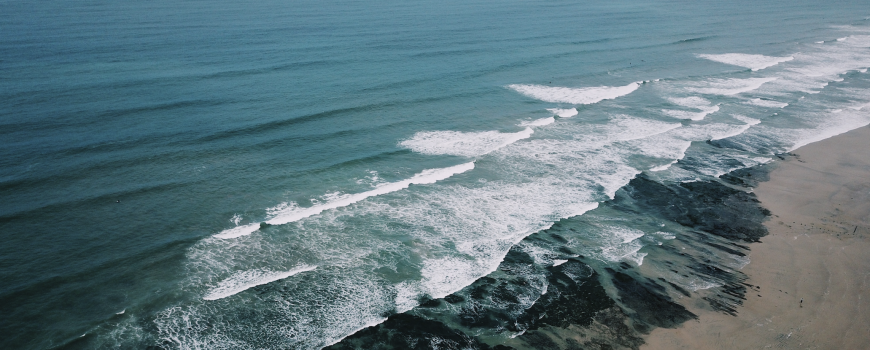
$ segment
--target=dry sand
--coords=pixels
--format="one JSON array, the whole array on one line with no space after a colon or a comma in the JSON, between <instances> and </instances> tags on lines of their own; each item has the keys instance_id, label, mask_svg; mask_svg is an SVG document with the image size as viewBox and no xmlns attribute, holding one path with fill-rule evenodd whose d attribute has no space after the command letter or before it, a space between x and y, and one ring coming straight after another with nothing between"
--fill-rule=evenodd
<instances>
[{"instance_id":1,"label":"dry sand","mask_svg":"<svg viewBox=\"0 0 870 350\"><path fill-rule=\"evenodd\" d=\"M751 245L751 263L741 270L749 276L747 283L753 285L736 317L710 311L691 310L699 315L699 319L687 322L679 329L655 329L640 349L762 349L773 348L796 349L870 349L870 128L863 127L844 134L802 147L794 152L797 156L780 163L770 175L770 180L759 185L755 192L762 204L774 214L766 224L770 232L762 241Z\"/></svg>"}]
</instances>

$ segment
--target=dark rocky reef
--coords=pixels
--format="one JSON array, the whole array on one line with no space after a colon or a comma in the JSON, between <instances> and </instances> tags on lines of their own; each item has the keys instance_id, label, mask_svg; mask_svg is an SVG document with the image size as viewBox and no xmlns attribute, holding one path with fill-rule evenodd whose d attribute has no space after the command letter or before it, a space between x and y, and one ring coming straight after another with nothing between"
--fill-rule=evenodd
<instances>
[{"instance_id":1,"label":"dark rocky reef","mask_svg":"<svg viewBox=\"0 0 870 350\"><path fill-rule=\"evenodd\" d=\"M336 350L351 349L369 349L376 350L399 349L432 349L436 348L457 349L490 349L492 348L459 331L449 327L438 321L430 320L410 314L396 314L378 326L367 328L326 349Z\"/></svg>"},{"instance_id":2,"label":"dark rocky reef","mask_svg":"<svg viewBox=\"0 0 870 350\"><path fill-rule=\"evenodd\" d=\"M765 217L770 215L769 211L761 207L754 194L735 189L716 181L704 181L684 183L668 186L649 179L646 175L641 174L620 190L624 193L608 204L625 211L642 210L657 213L666 219L697 230L703 231L729 239L755 242L768 233L762 223ZM743 181L741 176L733 172L725 175L732 182Z\"/></svg>"}]
</instances>

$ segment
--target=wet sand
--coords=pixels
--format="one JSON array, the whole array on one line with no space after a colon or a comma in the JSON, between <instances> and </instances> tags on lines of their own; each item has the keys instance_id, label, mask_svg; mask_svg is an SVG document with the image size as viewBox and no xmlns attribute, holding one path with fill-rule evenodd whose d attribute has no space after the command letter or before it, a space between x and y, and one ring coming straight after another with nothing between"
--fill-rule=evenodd
<instances>
[{"instance_id":1,"label":"wet sand","mask_svg":"<svg viewBox=\"0 0 870 350\"><path fill-rule=\"evenodd\" d=\"M762 204L773 213L766 225L770 232L760 243L751 244L750 263L741 270L749 276L750 289L736 317L708 310L690 310L699 316L699 320L690 320L678 329L656 329L648 336L642 349L759 349L774 348L797 349L870 349L870 128L866 126L838 136L805 146L793 152L797 155L779 163L770 175L770 180L760 184L754 191Z\"/></svg>"}]
</instances>

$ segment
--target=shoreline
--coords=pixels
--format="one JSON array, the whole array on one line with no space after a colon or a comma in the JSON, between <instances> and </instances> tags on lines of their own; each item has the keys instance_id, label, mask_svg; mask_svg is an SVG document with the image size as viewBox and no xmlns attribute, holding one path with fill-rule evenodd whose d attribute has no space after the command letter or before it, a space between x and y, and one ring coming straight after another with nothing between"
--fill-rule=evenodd
<instances>
[{"instance_id":1,"label":"shoreline","mask_svg":"<svg viewBox=\"0 0 870 350\"><path fill-rule=\"evenodd\" d=\"M745 349L770 348L861 349L870 343L870 152L866 151L870 134L870 127L864 126L840 135L804 146L792 152L795 156L778 163L767 181L761 182L754 191L763 206L772 212L770 219L764 223L770 232L761 241L750 245L750 263L741 270L748 276L745 300L735 316L707 310L689 309L700 317L673 329L657 328L647 336L641 349Z\"/></svg>"},{"instance_id":2,"label":"shoreline","mask_svg":"<svg viewBox=\"0 0 870 350\"><path fill-rule=\"evenodd\" d=\"M422 298L418 307L404 313L388 314L384 322L356 332L326 349L394 349L438 347L489 349L608 349L754 349L767 347L857 349L869 342L870 308L862 303L869 298L870 259L870 156L841 150L861 150L870 136L870 128L864 127L803 147L767 165L735 170L717 179L665 184L641 173L591 213L561 220L548 229L532 234L511 248L497 270L445 298ZM643 263L602 261L593 243L620 225L601 221L602 217L633 221L645 239ZM673 232L671 238L650 232Z\"/></svg>"}]
</instances>

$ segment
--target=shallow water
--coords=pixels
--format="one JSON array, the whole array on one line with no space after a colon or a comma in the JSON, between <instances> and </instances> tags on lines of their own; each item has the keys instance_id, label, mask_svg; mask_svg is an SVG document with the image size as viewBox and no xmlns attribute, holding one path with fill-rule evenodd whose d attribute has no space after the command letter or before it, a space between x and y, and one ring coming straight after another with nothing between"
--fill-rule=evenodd
<instances>
[{"instance_id":1,"label":"shallow water","mask_svg":"<svg viewBox=\"0 0 870 350\"><path fill-rule=\"evenodd\" d=\"M763 220L749 198L722 189L744 188L741 170L769 162L781 153L870 123L870 15L862 2L683 3L679 2L441 2L437 4L334 2L255 3L49 1L1 4L0 78L0 279L0 345L11 348L315 348L353 345L347 336L401 315L436 323L483 346L520 343L545 326L524 320L554 305L584 302L584 313L546 321L549 328L593 324L592 315L627 315L634 330L601 338L630 347L644 327L667 326L687 318L667 296L700 295L727 312L727 300L704 294L739 288L742 241L756 241L755 223ZM665 203L710 218L706 194L748 221L740 234L713 221L658 210ZM645 318L650 310L666 310L677 316L668 321ZM558 281L563 298L542 302ZM638 304L656 294L665 302ZM468 309L486 317L466 319Z\"/></svg>"}]
</instances>

